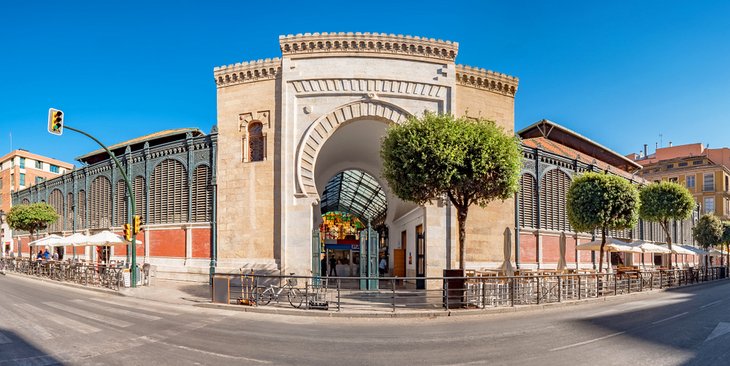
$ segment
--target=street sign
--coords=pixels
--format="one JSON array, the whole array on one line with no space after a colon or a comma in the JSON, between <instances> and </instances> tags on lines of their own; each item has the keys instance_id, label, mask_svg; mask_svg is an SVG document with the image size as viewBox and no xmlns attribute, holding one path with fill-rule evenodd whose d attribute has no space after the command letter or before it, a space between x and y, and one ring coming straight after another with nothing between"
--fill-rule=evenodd
<instances>
[{"instance_id":1,"label":"street sign","mask_svg":"<svg viewBox=\"0 0 730 366\"><path fill-rule=\"evenodd\" d=\"M48 116L48 132L52 134L58 135L62 135L63 130L63 126L64 114L61 110L50 108Z\"/></svg>"}]
</instances>

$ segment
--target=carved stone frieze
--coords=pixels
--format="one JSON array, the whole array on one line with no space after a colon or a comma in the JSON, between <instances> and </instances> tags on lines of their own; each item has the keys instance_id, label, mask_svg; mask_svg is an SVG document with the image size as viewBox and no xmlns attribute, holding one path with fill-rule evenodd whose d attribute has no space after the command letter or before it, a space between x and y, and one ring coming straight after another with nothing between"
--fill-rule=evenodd
<instances>
[{"instance_id":1,"label":"carved stone frieze","mask_svg":"<svg viewBox=\"0 0 730 366\"><path fill-rule=\"evenodd\" d=\"M280 36L280 46L282 54L286 56L301 56L323 54L358 54L367 53L383 55L402 56L451 62L455 61L458 51L458 43L415 36L364 32L350 33L324 33L308 33L293 35Z\"/></svg>"},{"instance_id":2,"label":"carved stone frieze","mask_svg":"<svg viewBox=\"0 0 730 366\"><path fill-rule=\"evenodd\" d=\"M456 79L458 84L486 90L510 96L514 96L518 87L519 79L515 77L485 69L462 65L456 65Z\"/></svg>"},{"instance_id":3,"label":"carved stone frieze","mask_svg":"<svg viewBox=\"0 0 730 366\"><path fill-rule=\"evenodd\" d=\"M214 76L216 84L219 88L228 86L257 81L274 79L280 75L281 71L281 58L275 58L271 59L267 59L248 62L243 62L225 66L214 67Z\"/></svg>"},{"instance_id":4,"label":"carved stone frieze","mask_svg":"<svg viewBox=\"0 0 730 366\"><path fill-rule=\"evenodd\" d=\"M446 94L448 88L446 86L424 83L398 80L376 79L341 78L325 79L295 80L290 83L298 95L326 94L335 93L372 93L395 94L436 98L443 98Z\"/></svg>"}]
</instances>

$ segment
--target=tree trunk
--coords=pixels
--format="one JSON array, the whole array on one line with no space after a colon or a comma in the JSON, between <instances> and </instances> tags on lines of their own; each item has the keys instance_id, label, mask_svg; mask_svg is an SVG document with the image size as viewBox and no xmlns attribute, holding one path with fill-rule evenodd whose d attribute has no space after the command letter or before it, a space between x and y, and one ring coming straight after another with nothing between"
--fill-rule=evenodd
<instances>
[{"instance_id":1,"label":"tree trunk","mask_svg":"<svg viewBox=\"0 0 730 366\"><path fill-rule=\"evenodd\" d=\"M457 212L458 223L459 235L459 267L461 270L465 270L465 241L466 233L465 226L467 218L468 211L468 207L464 207L456 206Z\"/></svg>"},{"instance_id":2,"label":"tree trunk","mask_svg":"<svg viewBox=\"0 0 730 366\"><path fill-rule=\"evenodd\" d=\"M599 273L603 272L602 271L602 267L604 258L604 247L606 243L606 229L602 227L602 240L600 248L599 265Z\"/></svg>"},{"instance_id":3,"label":"tree trunk","mask_svg":"<svg viewBox=\"0 0 730 366\"><path fill-rule=\"evenodd\" d=\"M666 239L667 244L670 251L672 250L672 240L671 235L669 231L669 224L668 219L664 221L660 222L660 226L661 226L665 233ZM669 253L668 256L669 260L668 261L668 268L672 270L672 253Z\"/></svg>"}]
</instances>

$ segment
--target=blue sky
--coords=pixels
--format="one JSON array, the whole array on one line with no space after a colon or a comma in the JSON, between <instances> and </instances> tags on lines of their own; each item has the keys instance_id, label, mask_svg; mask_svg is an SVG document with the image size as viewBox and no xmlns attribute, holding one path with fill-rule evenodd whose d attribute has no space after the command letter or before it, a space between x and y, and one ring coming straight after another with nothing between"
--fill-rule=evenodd
<instances>
[{"instance_id":1,"label":"blue sky","mask_svg":"<svg viewBox=\"0 0 730 366\"><path fill-rule=\"evenodd\" d=\"M0 6L0 151L4 154L15 147L69 161L96 148L92 141L67 131L61 138L45 132L48 107L64 109L68 124L87 131L110 144L162 129L195 126L207 132L216 121L215 85L212 74L215 66L279 55L278 34L328 31L377 32L418 35L460 42L458 63L482 67L520 77L515 112L517 130L545 117L558 122L621 153L638 152L646 142L652 149L662 136L663 144L709 143L711 147L730 146L730 1L659 1L571 2L555 1L410 2L392 1L355 2L339 1L256 2L242 1L109 2L55 1L4 1Z\"/></svg>"}]
</instances>

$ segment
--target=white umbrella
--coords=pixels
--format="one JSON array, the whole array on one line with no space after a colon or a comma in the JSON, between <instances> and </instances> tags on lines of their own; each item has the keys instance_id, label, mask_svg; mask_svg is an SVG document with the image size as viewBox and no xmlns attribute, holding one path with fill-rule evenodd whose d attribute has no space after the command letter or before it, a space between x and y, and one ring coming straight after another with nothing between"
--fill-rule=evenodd
<instances>
[{"instance_id":1,"label":"white umbrella","mask_svg":"<svg viewBox=\"0 0 730 366\"><path fill-rule=\"evenodd\" d=\"M643 240L637 240L633 242L632 241L631 245L642 250L642 267L645 268L645 264L644 257L643 253L672 253L669 249L660 246Z\"/></svg>"},{"instance_id":2,"label":"white umbrella","mask_svg":"<svg viewBox=\"0 0 730 366\"><path fill-rule=\"evenodd\" d=\"M562 232L559 241L559 252L560 254L557 266L557 270L561 271L566 269L566 261L565 257L566 253L566 240L567 242L566 236L564 232Z\"/></svg>"},{"instance_id":3,"label":"white umbrella","mask_svg":"<svg viewBox=\"0 0 730 366\"><path fill-rule=\"evenodd\" d=\"M503 247L504 255L504 261L502 266L502 270L506 276L514 276L514 270L511 263L511 232L509 228L506 228L504 232L504 249Z\"/></svg>"},{"instance_id":4,"label":"white umbrella","mask_svg":"<svg viewBox=\"0 0 730 366\"><path fill-rule=\"evenodd\" d=\"M63 238L60 236L55 234L51 234L51 235L45 237L34 241L29 243L29 246L43 246L52 247L57 246L58 241Z\"/></svg>"},{"instance_id":5,"label":"white umbrella","mask_svg":"<svg viewBox=\"0 0 730 366\"><path fill-rule=\"evenodd\" d=\"M693 252L696 255L705 255L709 254L708 252L699 248L694 247L687 245L678 245L681 246L683 248Z\"/></svg>"},{"instance_id":6,"label":"white umbrella","mask_svg":"<svg viewBox=\"0 0 730 366\"><path fill-rule=\"evenodd\" d=\"M642 253L641 249L631 246L629 243L621 241L617 239L608 237L606 240L606 243L603 249L607 252L623 252ZM596 240L589 242L580 244L576 246L576 250L581 250L600 251L601 240Z\"/></svg>"},{"instance_id":7,"label":"white umbrella","mask_svg":"<svg viewBox=\"0 0 730 366\"><path fill-rule=\"evenodd\" d=\"M627 243L612 237L608 237L604 246L605 252L622 252L641 253L641 249L634 247ZM581 250L600 251L601 240L596 240L587 243L583 243L576 246L576 250ZM610 256L606 254L607 262L608 262L607 269L610 273L612 270L610 263Z\"/></svg>"},{"instance_id":8,"label":"white umbrella","mask_svg":"<svg viewBox=\"0 0 730 366\"><path fill-rule=\"evenodd\" d=\"M680 254L695 255L695 252L687 249L678 244L674 244L676 245L672 245L671 253L674 254ZM662 245L662 248L667 249L667 247Z\"/></svg>"},{"instance_id":9,"label":"white umbrella","mask_svg":"<svg viewBox=\"0 0 730 366\"><path fill-rule=\"evenodd\" d=\"M123 245L127 245L131 243L127 241L123 238L124 237L106 230L93 235L88 237L85 243L75 244L73 246L104 246ZM137 244L142 244L142 242L137 239Z\"/></svg>"},{"instance_id":10,"label":"white umbrella","mask_svg":"<svg viewBox=\"0 0 730 366\"><path fill-rule=\"evenodd\" d=\"M69 236L65 237L64 237L59 241L61 245L74 245L81 244L87 242L89 237L88 236L81 233L75 233Z\"/></svg>"}]
</instances>

